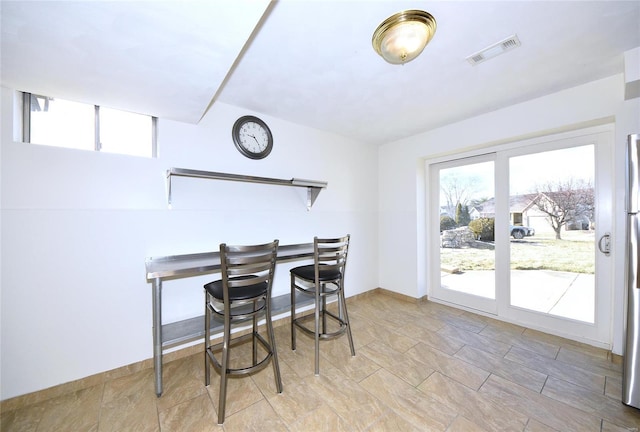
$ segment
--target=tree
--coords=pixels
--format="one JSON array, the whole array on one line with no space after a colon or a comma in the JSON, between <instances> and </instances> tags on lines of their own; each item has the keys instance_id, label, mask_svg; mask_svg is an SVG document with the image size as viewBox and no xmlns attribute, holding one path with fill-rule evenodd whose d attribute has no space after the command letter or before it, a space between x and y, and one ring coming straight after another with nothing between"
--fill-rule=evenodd
<instances>
[{"instance_id":1,"label":"tree","mask_svg":"<svg viewBox=\"0 0 640 432\"><path fill-rule=\"evenodd\" d=\"M537 196L533 199L533 203L541 212L545 214L556 235L556 239L561 240L561 230L567 223L575 220L580 217L586 217L591 221L593 217L595 205L594 196L594 189L590 181L571 179L551 181L537 187Z\"/></svg>"},{"instance_id":2,"label":"tree","mask_svg":"<svg viewBox=\"0 0 640 432\"><path fill-rule=\"evenodd\" d=\"M466 226L469 224L471 217L470 219L469 209L467 205L463 205L459 202L456 207L455 221L458 226Z\"/></svg>"},{"instance_id":3,"label":"tree","mask_svg":"<svg viewBox=\"0 0 640 432\"><path fill-rule=\"evenodd\" d=\"M464 176L454 173L443 174L440 180L440 183L442 194L446 201L446 211L451 217L456 216L455 212L458 204L465 205L469 202L476 193L480 182L478 176L472 175Z\"/></svg>"},{"instance_id":4,"label":"tree","mask_svg":"<svg viewBox=\"0 0 640 432\"><path fill-rule=\"evenodd\" d=\"M440 230L441 232L447 230L452 229L456 227L456 224L454 220L449 216L443 215L440 219Z\"/></svg>"},{"instance_id":5,"label":"tree","mask_svg":"<svg viewBox=\"0 0 640 432\"><path fill-rule=\"evenodd\" d=\"M466 226L470 223L471 219L471 218L468 205L464 205L462 209L461 216L459 222L461 225Z\"/></svg>"},{"instance_id":6,"label":"tree","mask_svg":"<svg viewBox=\"0 0 640 432\"><path fill-rule=\"evenodd\" d=\"M476 239L486 241L495 241L495 236L494 232L495 218L479 218L469 223L469 227L475 235Z\"/></svg>"},{"instance_id":7,"label":"tree","mask_svg":"<svg viewBox=\"0 0 640 432\"><path fill-rule=\"evenodd\" d=\"M461 218L462 209L462 205L459 201L456 206L455 218L456 224L457 226L461 226L460 220Z\"/></svg>"},{"instance_id":8,"label":"tree","mask_svg":"<svg viewBox=\"0 0 640 432\"><path fill-rule=\"evenodd\" d=\"M483 205L492 199L488 197L479 197L481 198L476 198L471 200L470 202L473 208L474 207L478 207Z\"/></svg>"}]
</instances>

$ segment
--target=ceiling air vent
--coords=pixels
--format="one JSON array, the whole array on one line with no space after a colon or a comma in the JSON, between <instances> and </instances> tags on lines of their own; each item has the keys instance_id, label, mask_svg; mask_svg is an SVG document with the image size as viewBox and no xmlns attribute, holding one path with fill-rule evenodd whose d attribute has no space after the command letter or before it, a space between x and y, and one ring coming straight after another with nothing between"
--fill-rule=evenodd
<instances>
[{"instance_id":1,"label":"ceiling air vent","mask_svg":"<svg viewBox=\"0 0 640 432\"><path fill-rule=\"evenodd\" d=\"M519 47L521 44L516 34L505 39L488 47L469 56L465 59L472 65L475 65L490 59L515 48Z\"/></svg>"}]
</instances>

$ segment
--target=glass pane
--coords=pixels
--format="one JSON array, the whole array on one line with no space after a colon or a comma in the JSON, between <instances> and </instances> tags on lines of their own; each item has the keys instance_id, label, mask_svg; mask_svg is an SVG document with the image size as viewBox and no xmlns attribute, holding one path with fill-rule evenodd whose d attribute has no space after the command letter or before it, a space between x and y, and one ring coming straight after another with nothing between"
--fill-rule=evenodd
<instances>
[{"instance_id":1,"label":"glass pane","mask_svg":"<svg viewBox=\"0 0 640 432\"><path fill-rule=\"evenodd\" d=\"M594 220L595 208L593 180L594 176L594 145L589 145L510 158L510 208L511 234L510 251L511 285L510 305L547 314L593 323L595 314L595 243Z\"/></svg>"},{"instance_id":2,"label":"glass pane","mask_svg":"<svg viewBox=\"0 0 640 432\"><path fill-rule=\"evenodd\" d=\"M152 118L149 116L100 107L100 135L101 151L113 153L125 154L137 156L152 157Z\"/></svg>"},{"instance_id":3,"label":"glass pane","mask_svg":"<svg viewBox=\"0 0 640 432\"><path fill-rule=\"evenodd\" d=\"M440 249L441 287L495 300L495 267L494 224L495 213L494 194L494 162L490 161L444 169L440 170L440 230L441 234Z\"/></svg>"},{"instance_id":4,"label":"glass pane","mask_svg":"<svg viewBox=\"0 0 640 432\"><path fill-rule=\"evenodd\" d=\"M31 119L30 138L31 143L87 150L95 150L95 107L91 105L46 97L32 94L30 112Z\"/></svg>"}]
</instances>

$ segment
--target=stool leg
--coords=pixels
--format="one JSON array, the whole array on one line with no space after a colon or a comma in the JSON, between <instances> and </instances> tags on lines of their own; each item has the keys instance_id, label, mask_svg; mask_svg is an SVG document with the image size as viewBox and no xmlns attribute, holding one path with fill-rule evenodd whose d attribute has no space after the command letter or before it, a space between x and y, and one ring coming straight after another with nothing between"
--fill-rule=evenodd
<instances>
[{"instance_id":1,"label":"stool leg","mask_svg":"<svg viewBox=\"0 0 640 432\"><path fill-rule=\"evenodd\" d=\"M295 275L291 274L291 331L291 349L295 351L296 349L295 319L296 313L296 296L295 279Z\"/></svg>"},{"instance_id":2,"label":"stool leg","mask_svg":"<svg viewBox=\"0 0 640 432\"><path fill-rule=\"evenodd\" d=\"M223 340L221 364L220 377L219 407L218 410L218 424L224 424L227 383L227 376L229 355L230 333L230 315L229 306L225 305L224 327L223 331L224 333Z\"/></svg>"},{"instance_id":3,"label":"stool leg","mask_svg":"<svg viewBox=\"0 0 640 432\"><path fill-rule=\"evenodd\" d=\"M319 377L319 353L320 331L320 309L321 305L320 294L321 285L319 283L315 288L315 315L314 319L315 331L314 338L315 336L315 375Z\"/></svg>"},{"instance_id":4,"label":"stool leg","mask_svg":"<svg viewBox=\"0 0 640 432\"><path fill-rule=\"evenodd\" d=\"M258 323L258 318L254 313L252 321L252 354L253 358L252 358L254 367L257 363L257 345ZM253 310L255 314L257 304L257 300L253 300Z\"/></svg>"},{"instance_id":5,"label":"stool leg","mask_svg":"<svg viewBox=\"0 0 640 432\"><path fill-rule=\"evenodd\" d=\"M343 287L343 283L344 282L340 281L340 287L338 296L339 300L339 306L342 311L344 321L347 327L347 334L351 352L351 356L355 356L355 350L352 335L350 323L347 310L346 299L344 293Z\"/></svg>"},{"instance_id":6,"label":"stool leg","mask_svg":"<svg viewBox=\"0 0 640 432\"><path fill-rule=\"evenodd\" d=\"M272 361L273 365L276 388L278 393L282 393L283 390L281 377L278 359L277 352L275 337L273 329L273 325L271 315L271 303L270 299L266 299L267 303L266 310L266 325L269 341L271 347L272 355Z\"/></svg>"},{"instance_id":7,"label":"stool leg","mask_svg":"<svg viewBox=\"0 0 640 432\"><path fill-rule=\"evenodd\" d=\"M204 352L205 370L205 386L210 386L210 361L208 357L208 353L211 344L210 341L211 314L208 304L209 299L207 291L205 289L205 348Z\"/></svg>"},{"instance_id":8,"label":"stool leg","mask_svg":"<svg viewBox=\"0 0 640 432\"><path fill-rule=\"evenodd\" d=\"M322 330L321 334L326 334L327 332L327 319L325 311L326 311L326 300L327 302L326 295L326 284L322 283L321 286L321 308L322 326Z\"/></svg>"}]
</instances>

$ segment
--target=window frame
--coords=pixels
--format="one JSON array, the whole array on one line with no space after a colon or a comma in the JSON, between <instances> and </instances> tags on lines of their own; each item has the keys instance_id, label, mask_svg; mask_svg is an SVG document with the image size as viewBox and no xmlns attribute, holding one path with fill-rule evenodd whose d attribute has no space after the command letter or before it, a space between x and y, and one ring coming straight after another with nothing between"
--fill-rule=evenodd
<instances>
[{"instance_id":1,"label":"window frame","mask_svg":"<svg viewBox=\"0 0 640 432\"><path fill-rule=\"evenodd\" d=\"M31 143L31 97L33 96L47 98L48 96L26 92L22 92L22 141L25 143ZM100 105L93 105L95 110L94 123L94 151L101 152L102 148L100 140ZM151 158L158 158L157 139L157 124L158 118L154 116L147 116L151 118L151 125L152 129L151 134ZM130 156L136 156L130 154L115 152L111 154L118 154ZM69 147L54 146L61 148L67 148ZM123 110L118 111L127 112ZM138 157L145 157L143 156L137 156Z\"/></svg>"}]
</instances>

